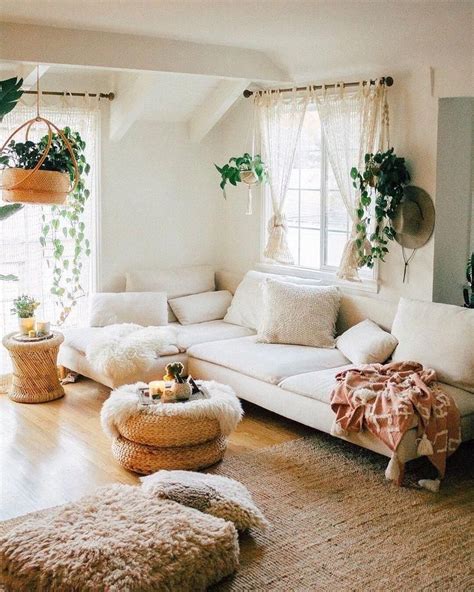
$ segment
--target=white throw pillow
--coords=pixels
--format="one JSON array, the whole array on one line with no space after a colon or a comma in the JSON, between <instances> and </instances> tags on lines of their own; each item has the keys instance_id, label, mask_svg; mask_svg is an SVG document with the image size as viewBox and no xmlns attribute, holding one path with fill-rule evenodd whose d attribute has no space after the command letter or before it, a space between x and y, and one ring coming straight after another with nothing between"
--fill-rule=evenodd
<instances>
[{"instance_id":1,"label":"white throw pillow","mask_svg":"<svg viewBox=\"0 0 474 592\"><path fill-rule=\"evenodd\" d=\"M162 470L151 475L140 478L144 490L151 495L174 501L186 506L194 508L203 512L234 523L237 529L242 531L251 528L263 529L269 524L264 516L254 503L247 488L236 480L216 475L180 470L170 471Z\"/></svg>"},{"instance_id":2,"label":"white throw pillow","mask_svg":"<svg viewBox=\"0 0 474 592\"><path fill-rule=\"evenodd\" d=\"M232 301L232 296L230 292L225 290L191 295L169 300L169 304L173 312L181 324L185 325L223 319Z\"/></svg>"},{"instance_id":3,"label":"white throw pillow","mask_svg":"<svg viewBox=\"0 0 474 592\"><path fill-rule=\"evenodd\" d=\"M168 300L188 295L211 291L215 291L215 274L214 270L211 266L204 265L194 266L160 270L141 270L128 272L126 275L126 292L166 292ZM177 320L171 309L169 307L169 322Z\"/></svg>"},{"instance_id":4,"label":"white throw pillow","mask_svg":"<svg viewBox=\"0 0 474 592\"><path fill-rule=\"evenodd\" d=\"M143 326L158 326L167 325L168 321L167 304L166 294L163 292L128 292L124 293L97 293L92 295L89 302L89 325L92 327L102 327L114 324L131 323Z\"/></svg>"},{"instance_id":5,"label":"white throw pillow","mask_svg":"<svg viewBox=\"0 0 474 592\"><path fill-rule=\"evenodd\" d=\"M392 329L392 334L397 338L399 343L392 356L394 361L413 360L435 370L440 381L469 391L474 393L474 310L452 305L412 300L401 298L397 310Z\"/></svg>"},{"instance_id":6,"label":"white throw pillow","mask_svg":"<svg viewBox=\"0 0 474 592\"><path fill-rule=\"evenodd\" d=\"M231 305L224 319L225 322L246 327L254 330L258 330L263 316L263 297L261 288L262 284L266 279L273 279L294 284L311 285L320 285L320 281L289 276L284 276L259 272L253 270L246 273L242 281L235 292Z\"/></svg>"},{"instance_id":7,"label":"white throw pillow","mask_svg":"<svg viewBox=\"0 0 474 592\"><path fill-rule=\"evenodd\" d=\"M337 338L336 342L336 346L353 364L360 364L383 363L389 358L397 345L397 340L394 336L380 328L378 325L369 319L367 319L350 328Z\"/></svg>"},{"instance_id":8,"label":"white throw pillow","mask_svg":"<svg viewBox=\"0 0 474 592\"><path fill-rule=\"evenodd\" d=\"M335 348L334 334L340 301L340 291L334 287L321 287L300 285L268 279L262 285L264 310L262 322L258 335L258 340L264 343L282 343L327 348Z\"/></svg>"}]
</instances>

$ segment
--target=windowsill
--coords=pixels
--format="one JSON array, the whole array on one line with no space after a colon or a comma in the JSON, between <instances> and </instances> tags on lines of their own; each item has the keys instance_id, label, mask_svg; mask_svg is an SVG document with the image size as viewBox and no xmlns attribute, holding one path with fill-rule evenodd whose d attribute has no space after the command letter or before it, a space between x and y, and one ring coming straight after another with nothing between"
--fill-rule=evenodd
<instances>
[{"instance_id":1,"label":"windowsill","mask_svg":"<svg viewBox=\"0 0 474 592\"><path fill-rule=\"evenodd\" d=\"M274 264L266 262L260 262L255 265L255 269L263 272L281 275L289 275L304 278L321 280L321 282L327 285L335 285L349 291L371 293L379 293L379 285L376 279L366 277L362 277L360 282L354 281L342 280L337 278L336 271L326 270L316 270L289 265Z\"/></svg>"}]
</instances>

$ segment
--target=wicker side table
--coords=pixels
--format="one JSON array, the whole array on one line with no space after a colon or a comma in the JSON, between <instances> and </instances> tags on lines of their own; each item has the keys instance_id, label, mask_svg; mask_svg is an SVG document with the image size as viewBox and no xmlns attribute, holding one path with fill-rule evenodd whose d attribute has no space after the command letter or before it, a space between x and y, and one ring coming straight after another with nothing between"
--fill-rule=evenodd
<instances>
[{"instance_id":1,"label":"wicker side table","mask_svg":"<svg viewBox=\"0 0 474 592\"><path fill-rule=\"evenodd\" d=\"M14 401L24 403L38 403L50 401L63 397L65 393L59 381L57 366L57 358L59 347L65 338L61 333L55 332L51 338L35 342L20 342L13 339L14 332L3 337L2 343L9 352L13 366L11 387L8 396Z\"/></svg>"}]
</instances>

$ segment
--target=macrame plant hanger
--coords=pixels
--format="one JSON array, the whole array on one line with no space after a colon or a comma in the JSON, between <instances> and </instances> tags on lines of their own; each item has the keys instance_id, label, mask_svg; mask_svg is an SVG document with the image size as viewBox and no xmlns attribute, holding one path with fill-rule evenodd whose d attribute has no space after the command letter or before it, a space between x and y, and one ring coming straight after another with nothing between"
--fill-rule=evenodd
<instances>
[{"instance_id":1,"label":"macrame plant hanger","mask_svg":"<svg viewBox=\"0 0 474 592\"><path fill-rule=\"evenodd\" d=\"M52 205L64 203L68 194L74 191L79 181L79 168L71 144L62 131L54 123L40 115L40 99L39 64L36 68L36 116L21 125L13 131L0 148L0 156L9 143L20 131L25 130L25 143L29 138L29 133L34 125L41 123L47 127L48 135L45 149L33 169L9 168L5 169L3 173L3 183L0 187L3 199L7 202L48 204ZM52 145L54 132L58 134L70 155L74 172L72 180L69 178L69 174L56 171L44 171L40 170L48 155Z\"/></svg>"},{"instance_id":2,"label":"macrame plant hanger","mask_svg":"<svg viewBox=\"0 0 474 592\"><path fill-rule=\"evenodd\" d=\"M241 181L246 184L248 189L247 198L247 206L246 215L253 215L253 203L252 186L258 183L258 179L254 171L241 171L240 175ZM253 117L249 121L246 135L245 146L246 146L251 133L251 159L254 160L255 154L256 132L256 115L257 107L254 101L253 110Z\"/></svg>"}]
</instances>

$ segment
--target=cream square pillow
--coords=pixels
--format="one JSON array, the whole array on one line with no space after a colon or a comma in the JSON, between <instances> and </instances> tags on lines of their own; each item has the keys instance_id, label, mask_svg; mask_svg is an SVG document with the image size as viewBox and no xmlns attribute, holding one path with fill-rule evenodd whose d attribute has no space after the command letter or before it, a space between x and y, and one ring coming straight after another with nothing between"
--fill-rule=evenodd
<instances>
[{"instance_id":1,"label":"cream square pillow","mask_svg":"<svg viewBox=\"0 0 474 592\"><path fill-rule=\"evenodd\" d=\"M262 323L258 333L258 341L266 343L275 343L294 344L326 348L335 348L334 334L340 301L340 291L334 287L321 287L300 285L268 279L262 284L264 309Z\"/></svg>"},{"instance_id":2,"label":"cream square pillow","mask_svg":"<svg viewBox=\"0 0 474 592\"><path fill-rule=\"evenodd\" d=\"M369 319L367 319L357 324L350 328L337 338L336 342L336 346L353 364L362 364L383 363L389 358L397 345L398 341L394 336L380 328L378 325Z\"/></svg>"},{"instance_id":3,"label":"cream square pillow","mask_svg":"<svg viewBox=\"0 0 474 592\"><path fill-rule=\"evenodd\" d=\"M401 297L392 328L392 334L397 338L399 343L392 356L393 361L413 360L435 370L440 381L469 391L474 393L474 310L452 305L405 299Z\"/></svg>"},{"instance_id":4,"label":"cream square pillow","mask_svg":"<svg viewBox=\"0 0 474 592\"><path fill-rule=\"evenodd\" d=\"M128 323L132 323L144 326L160 326L168 324L167 300L165 292L126 292L124 293L97 293L92 295L89 302L89 325L92 327L102 327L114 324Z\"/></svg>"},{"instance_id":5,"label":"cream square pillow","mask_svg":"<svg viewBox=\"0 0 474 592\"><path fill-rule=\"evenodd\" d=\"M208 292L186 296L169 300L169 304L173 312L181 324L185 325L223 319L231 303L232 299L231 293L226 290L218 291Z\"/></svg>"},{"instance_id":6,"label":"cream square pillow","mask_svg":"<svg viewBox=\"0 0 474 592\"><path fill-rule=\"evenodd\" d=\"M149 476L141 477L142 489L151 495L161 498L171 500L233 523L237 529L242 531L252 528L263 529L267 527L268 523L265 517L255 504L247 488L239 482L232 479L216 475L180 470L167 471L162 470Z\"/></svg>"},{"instance_id":7,"label":"cream square pillow","mask_svg":"<svg viewBox=\"0 0 474 592\"><path fill-rule=\"evenodd\" d=\"M137 270L126 273L126 292L165 292L168 299L172 299L193 294L211 291L215 291L215 273L213 267L206 265L192 266L159 270ZM177 320L171 308L168 309L169 323Z\"/></svg>"},{"instance_id":8,"label":"cream square pillow","mask_svg":"<svg viewBox=\"0 0 474 592\"><path fill-rule=\"evenodd\" d=\"M225 322L246 327L254 330L258 330L263 316L263 304L262 283L268 279L273 279L296 284L311 285L320 285L320 281L296 277L265 273L252 270L247 272L242 281L237 288L231 305L224 319Z\"/></svg>"}]
</instances>

